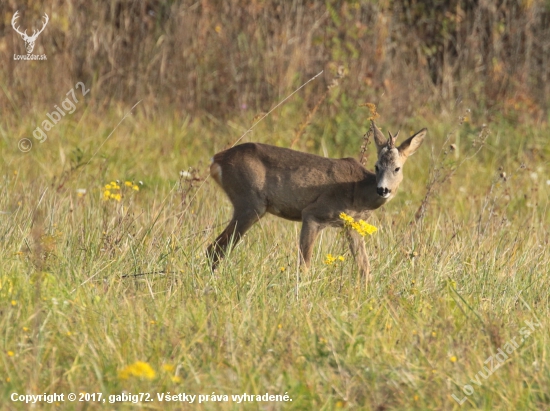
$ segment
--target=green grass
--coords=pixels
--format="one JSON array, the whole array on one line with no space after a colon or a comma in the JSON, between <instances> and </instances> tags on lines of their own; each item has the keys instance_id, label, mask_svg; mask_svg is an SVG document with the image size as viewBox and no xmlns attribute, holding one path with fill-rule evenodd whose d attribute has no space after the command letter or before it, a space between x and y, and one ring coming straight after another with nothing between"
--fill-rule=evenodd
<instances>
[{"instance_id":1,"label":"green grass","mask_svg":"<svg viewBox=\"0 0 550 411\"><path fill-rule=\"evenodd\" d=\"M187 119L170 112L156 117L129 116L100 148L125 112L116 108L108 116L96 116L79 106L75 114L60 121L42 144L35 144L29 153L18 152L17 140L28 136L47 111L32 113L24 124L8 119L0 128L0 144L2 152L0 196L0 357L1 401L8 410L28 407L10 400L11 393L102 393L107 404L82 403L40 404L36 409L130 409L132 404L109 405L109 394L150 392L156 401L143 404L145 409L182 409L183 403L158 403L155 393L220 394L289 394L292 403L195 402L191 409L312 409L419 410L430 409L546 409L550 404L548 275L549 208L548 127L512 124L499 119L487 124L490 132L484 148L441 184L435 184L423 219L414 221L435 163L443 176L476 149L472 146L483 120L469 120L450 139L459 149L437 157L448 133L456 127L455 119L410 118L402 134L428 126L428 140L404 168L405 179L395 200L373 214L370 222L380 230L366 240L374 280L366 287L360 279L341 232L328 228L316 242L312 270L302 274L297 267L299 224L268 216L255 226L215 273L211 275L203 252L231 216L231 206L220 189L210 179L190 185L178 172L193 167L205 178L210 156L236 139L250 126L252 114L226 122L213 119ZM349 118L336 122L318 117L295 148L332 156L357 156L366 122L355 123ZM254 129L245 139L289 146L300 121L287 106ZM480 387L470 381L483 368L485 359L519 334L525 320L542 323ZM103 185L117 179L144 183L139 192L126 188L121 202L103 200ZM150 364L156 376L121 378L120 371L139 360ZM468 383L475 390L461 407L451 397L464 398L462 387ZM323 263L328 253L345 255L345 261L328 266ZM374 148L369 146L369 168L373 169ZM76 190L87 189L81 198Z\"/></svg>"}]
</instances>

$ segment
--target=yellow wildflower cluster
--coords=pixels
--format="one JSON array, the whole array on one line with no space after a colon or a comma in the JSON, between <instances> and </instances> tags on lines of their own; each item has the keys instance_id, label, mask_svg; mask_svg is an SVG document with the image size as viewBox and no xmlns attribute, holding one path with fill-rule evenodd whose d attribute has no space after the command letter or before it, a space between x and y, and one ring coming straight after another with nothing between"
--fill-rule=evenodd
<instances>
[{"instance_id":1,"label":"yellow wildflower cluster","mask_svg":"<svg viewBox=\"0 0 550 411\"><path fill-rule=\"evenodd\" d=\"M324 262L327 265L331 265L337 261L343 262L345 259L342 255L336 256L331 255L333 254L327 254L326 258Z\"/></svg>"},{"instance_id":2,"label":"yellow wildflower cluster","mask_svg":"<svg viewBox=\"0 0 550 411\"><path fill-rule=\"evenodd\" d=\"M103 197L104 200L107 201L110 199L120 202L122 199L122 193L120 185L117 182L113 181L104 186ZM139 191L139 186L130 181L125 181L123 186L130 188L135 191Z\"/></svg>"},{"instance_id":3,"label":"yellow wildflower cluster","mask_svg":"<svg viewBox=\"0 0 550 411\"><path fill-rule=\"evenodd\" d=\"M134 183L129 181L125 181L124 185L131 188L132 190L139 191L139 186L135 184Z\"/></svg>"},{"instance_id":4,"label":"yellow wildflower cluster","mask_svg":"<svg viewBox=\"0 0 550 411\"><path fill-rule=\"evenodd\" d=\"M363 220L355 221L354 218L342 212L339 216L344 222L344 228L350 228L354 230L364 237L367 234L371 235L378 230L377 228L367 223Z\"/></svg>"},{"instance_id":5,"label":"yellow wildflower cluster","mask_svg":"<svg viewBox=\"0 0 550 411\"><path fill-rule=\"evenodd\" d=\"M142 377L147 379L152 380L156 377L156 373L152 367L148 363L140 361L134 363L127 366L118 373L119 379L123 379L125 380L131 377Z\"/></svg>"},{"instance_id":6,"label":"yellow wildflower cluster","mask_svg":"<svg viewBox=\"0 0 550 411\"><path fill-rule=\"evenodd\" d=\"M120 187L116 182L112 181L112 182L104 186L103 199L106 201L110 199L120 202L122 197L120 193Z\"/></svg>"}]
</instances>

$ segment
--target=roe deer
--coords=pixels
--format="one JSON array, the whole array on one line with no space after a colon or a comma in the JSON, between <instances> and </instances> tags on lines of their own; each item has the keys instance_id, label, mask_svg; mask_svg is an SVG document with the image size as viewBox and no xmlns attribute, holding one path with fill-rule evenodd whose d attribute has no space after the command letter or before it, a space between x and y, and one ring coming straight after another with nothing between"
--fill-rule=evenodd
<instances>
[{"instance_id":1,"label":"roe deer","mask_svg":"<svg viewBox=\"0 0 550 411\"><path fill-rule=\"evenodd\" d=\"M357 219L366 218L370 210L377 209L393 198L403 177L402 167L408 157L416 151L422 143L427 131L423 129L404 141L399 147L394 147L398 132L394 137L390 132L387 140L373 122L374 139L378 154L374 173L367 170L354 158L334 159L258 143L244 143L218 153L214 156L210 170L210 174L228 196L234 208L233 217L225 229L208 248L207 255L211 260L213 271L228 248L237 243L248 229L267 212L292 221L302 221L300 240L301 263L309 268L314 240L320 231L327 226L343 227L343 222L338 216L343 212ZM369 276L369 264L363 239L358 233L348 229L347 235L352 253L363 276Z\"/></svg>"}]
</instances>

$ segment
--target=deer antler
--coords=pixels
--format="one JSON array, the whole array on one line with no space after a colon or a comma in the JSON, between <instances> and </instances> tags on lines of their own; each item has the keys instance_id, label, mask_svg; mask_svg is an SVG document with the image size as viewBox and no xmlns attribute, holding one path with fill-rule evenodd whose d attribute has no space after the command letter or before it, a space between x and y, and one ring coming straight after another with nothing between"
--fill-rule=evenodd
<instances>
[{"instance_id":1,"label":"deer antler","mask_svg":"<svg viewBox=\"0 0 550 411\"><path fill-rule=\"evenodd\" d=\"M28 37L25 29L25 32L21 32L18 27L15 26L17 18L19 17L18 14L20 12L16 11L12 18L11 24L15 31L23 37L23 38Z\"/></svg>"},{"instance_id":2,"label":"deer antler","mask_svg":"<svg viewBox=\"0 0 550 411\"><path fill-rule=\"evenodd\" d=\"M395 136L392 135L390 131L388 131L389 137L388 141L387 142L387 147L391 149L395 147L395 143L398 135L399 134L399 130Z\"/></svg>"}]
</instances>

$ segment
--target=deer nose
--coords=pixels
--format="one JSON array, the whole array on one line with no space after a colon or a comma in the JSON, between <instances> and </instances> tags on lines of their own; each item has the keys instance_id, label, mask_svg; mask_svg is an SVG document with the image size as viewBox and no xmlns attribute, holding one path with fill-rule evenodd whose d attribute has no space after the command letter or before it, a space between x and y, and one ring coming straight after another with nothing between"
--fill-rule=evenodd
<instances>
[{"instance_id":1,"label":"deer nose","mask_svg":"<svg viewBox=\"0 0 550 411\"><path fill-rule=\"evenodd\" d=\"M388 196L391 192L391 190L386 187L377 187L377 191L378 195L382 196L383 197Z\"/></svg>"}]
</instances>

